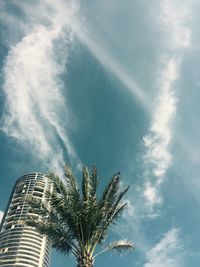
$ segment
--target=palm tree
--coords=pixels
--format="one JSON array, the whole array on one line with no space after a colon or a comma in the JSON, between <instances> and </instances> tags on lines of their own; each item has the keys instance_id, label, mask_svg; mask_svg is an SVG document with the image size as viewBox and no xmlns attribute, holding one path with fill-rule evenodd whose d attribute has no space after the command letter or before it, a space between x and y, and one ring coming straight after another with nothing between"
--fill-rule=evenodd
<instances>
[{"instance_id":1,"label":"palm tree","mask_svg":"<svg viewBox=\"0 0 200 267\"><path fill-rule=\"evenodd\" d=\"M112 242L99 252L95 254L96 245L101 245L107 235L108 231L110 225L114 224L121 214L127 203L122 203L122 199L128 190L128 186L121 192L119 187L120 173L115 174L111 179L109 183L106 187L101 198L97 198L96 194L98 181L97 180L97 170L94 165L89 172L87 167L83 167L82 176L82 189L80 190L78 183L70 168L67 165L64 170L64 179L61 180L57 175L51 172L48 176L52 184L52 190L46 194L45 201L33 197L29 197L28 202L30 206L30 212L37 215L30 215L27 225L35 227L38 232L49 237L54 248L65 254L72 254L76 257L77 267L92 267L94 263L94 259L99 255L110 250L116 250L119 252L134 248L132 242L125 240L120 240Z\"/></svg>"}]
</instances>

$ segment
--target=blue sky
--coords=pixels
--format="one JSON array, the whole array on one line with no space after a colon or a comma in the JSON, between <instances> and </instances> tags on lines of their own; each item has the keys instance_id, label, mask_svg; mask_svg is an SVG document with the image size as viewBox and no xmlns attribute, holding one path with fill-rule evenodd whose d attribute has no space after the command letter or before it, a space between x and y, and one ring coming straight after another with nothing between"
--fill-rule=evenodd
<instances>
[{"instance_id":1,"label":"blue sky","mask_svg":"<svg viewBox=\"0 0 200 267\"><path fill-rule=\"evenodd\" d=\"M103 266L182 267L198 267L200 242L198 237L200 218L198 211L200 199L200 131L199 120L200 108L199 104L200 94L199 63L200 65L199 13L200 3L196 0L138 0L114 1L42 0L0 1L0 104L1 118L0 145L0 167L1 171L0 186L0 215L4 211L13 185L17 178L28 172L46 172L53 170L61 175L64 163L69 162L79 178L82 164L90 165L97 164L102 189L113 173L121 170L122 184L131 184L127 199L128 207L118 225L113 228L109 238L128 238L134 242L136 249L122 258L110 253L97 258L96 266ZM51 267L56 266L76 266L72 257L67 258L53 252Z\"/></svg>"}]
</instances>

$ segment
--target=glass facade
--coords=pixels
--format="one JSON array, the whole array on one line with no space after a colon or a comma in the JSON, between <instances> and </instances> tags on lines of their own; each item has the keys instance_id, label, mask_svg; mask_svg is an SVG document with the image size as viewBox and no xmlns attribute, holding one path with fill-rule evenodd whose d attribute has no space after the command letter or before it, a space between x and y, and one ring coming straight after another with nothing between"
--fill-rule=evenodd
<instances>
[{"instance_id":1,"label":"glass facade","mask_svg":"<svg viewBox=\"0 0 200 267\"><path fill-rule=\"evenodd\" d=\"M31 173L23 176L18 179L15 185L12 193L10 199L8 206L3 218L0 228L0 267L13 267L18 266L35 267L48 267L50 259L51 247L50 241L45 237L42 236L38 233L32 228L25 225L25 221L30 213L33 217L38 215L31 213L26 202L26 198L28 195L32 195L40 199L44 199L44 193L48 190L50 190L51 185L48 179L44 174L36 173Z\"/></svg>"}]
</instances>

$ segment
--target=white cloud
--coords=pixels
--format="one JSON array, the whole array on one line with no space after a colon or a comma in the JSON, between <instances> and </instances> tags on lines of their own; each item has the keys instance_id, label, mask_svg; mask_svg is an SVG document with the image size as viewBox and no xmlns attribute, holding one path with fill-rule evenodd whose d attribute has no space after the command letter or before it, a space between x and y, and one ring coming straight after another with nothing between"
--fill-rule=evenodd
<instances>
[{"instance_id":1,"label":"white cloud","mask_svg":"<svg viewBox=\"0 0 200 267\"><path fill-rule=\"evenodd\" d=\"M181 258L181 253L182 245L181 243L179 231L175 228L173 228L165 234L163 238L152 248L148 252L146 258L146 259L147 260L143 267L182 267L184 266Z\"/></svg>"},{"instance_id":2,"label":"white cloud","mask_svg":"<svg viewBox=\"0 0 200 267\"><path fill-rule=\"evenodd\" d=\"M123 214L123 218L128 221L129 220L133 218L134 217L135 209L134 205L130 199L124 199L124 202L128 204L127 205L124 213Z\"/></svg>"},{"instance_id":3,"label":"white cloud","mask_svg":"<svg viewBox=\"0 0 200 267\"><path fill-rule=\"evenodd\" d=\"M191 40L191 33L190 29L187 24L189 22L190 10L191 1L185 0L182 1L178 0L162 0L164 1L160 1L160 11L161 9L159 20L163 23L168 34L167 35L168 39L167 43L172 50L188 48L190 46Z\"/></svg>"},{"instance_id":4,"label":"white cloud","mask_svg":"<svg viewBox=\"0 0 200 267\"><path fill-rule=\"evenodd\" d=\"M177 109L176 86L176 82L179 78L180 67L183 59L183 53L185 49L190 47L190 39L191 31L188 25L188 18L189 10L187 5L188 1L180 1L164 0L157 3L156 11L159 15L157 21L165 34L163 38L163 51L160 56L162 66L161 71L157 72L156 86L158 89L158 97L153 111L151 124L149 132L144 138L144 146L146 150L144 157L144 163L145 161L147 181L146 180L144 187L144 197L146 198L149 209L153 212L154 205L155 206L162 203L162 198L159 192L160 187L164 180L164 177L172 161L172 156L169 149L173 134L173 124Z\"/></svg>"},{"instance_id":5,"label":"white cloud","mask_svg":"<svg viewBox=\"0 0 200 267\"><path fill-rule=\"evenodd\" d=\"M4 212L0 210L0 224L2 219L3 218Z\"/></svg>"},{"instance_id":6,"label":"white cloud","mask_svg":"<svg viewBox=\"0 0 200 267\"><path fill-rule=\"evenodd\" d=\"M116 59L111 56L106 50L100 42L95 40L95 36L90 32L88 30L84 24L81 24L77 22L73 26L75 32L79 39L90 51L93 55L102 65L105 68L117 77L128 90L130 90L143 106L148 109L150 108L150 104L149 97L137 83L134 79L133 76L128 74L119 64Z\"/></svg>"},{"instance_id":7,"label":"white cloud","mask_svg":"<svg viewBox=\"0 0 200 267\"><path fill-rule=\"evenodd\" d=\"M144 144L147 150L144 158L147 163L152 165L153 171L153 175L159 178L161 183L164 175L169 166L171 160L171 156L169 150L168 152L168 147L172 137L172 133L171 128L172 124L176 111L176 99L174 91L174 83L178 77L178 65L176 59L171 59L166 66L166 67L161 74L158 82L158 86L161 92L158 100L157 105L154 111L150 131L148 135L144 137Z\"/></svg>"},{"instance_id":8,"label":"white cloud","mask_svg":"<svg viewBox=\"0 0 200 267\"><path fill-rule=\"evenodd\" d=\"M150 182L147 182L145 185L144 195L145 197L148 201L148 205L151 207L155 204L160 204L162 201L161 197L159 195L156 187L151 185Z\"/></svg>"},{"instance_id":9,"label":"white cloud","mask_svg":"<svg viewBox=\"0 0 200 267\"><path fill-rule=\"evenodd\" d=\"M73 147L67 135L66 130L69 123L67 104L64 100L63 93L64 89L60 76L65 68L69 53L70 45L73 40L73 32L70 26L78 10L78 4L74 1L52 1L46 0L40 2L37 8L33 9L31 5L27 3L20 3L19 6L24 12L26 20L26 26L24 30L23 37L18 43L12 46L5 61L4 68L4 84L3 89L6 96L6 111L4 115L4 119L3 130L9 135L17 139L26 145L28 144L33 152L52 168L59 170L64 163L62 148L56 138L55 132L62 141L66 147L69 157L78 164L79 160Z\"/></svg>"}]
</instances>

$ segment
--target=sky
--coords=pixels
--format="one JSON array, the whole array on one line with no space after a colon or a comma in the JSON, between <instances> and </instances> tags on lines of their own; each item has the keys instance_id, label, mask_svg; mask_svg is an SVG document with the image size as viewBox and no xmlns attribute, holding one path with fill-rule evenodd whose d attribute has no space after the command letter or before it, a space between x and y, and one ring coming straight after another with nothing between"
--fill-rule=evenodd
<instances>
[{"instance_id":1,"label":"sky","mask_svg":"<svg viewBox=\"0 0 200 267\"><path fill-rule=\"evenodd\" d=\"M81 178L81 165L97 165L101 191L114 172L121 171L122 186L131 185L126 198L127 208L117 225L111 229L109 239L126 238L133 241L136 249L121 258L113 253L103 255L95 260L96 266L161 267L198 267L200 259L199 250L200 245L199 234L200 216L198 212L200 201L200 131L199 119L200 109L199 103L200 95L200 43L199 14L200 2L196 0L127 0L123 1L109 0L104 1L90 0L85 1L71 0L36 0L6 1L0 0L0 171L0 219L3 214L16 179L28 172L46 172L53 171L62 176L62 168L66 162L70 164L77 176ZM52 255L51 267L76 266L73 258L60 255L54 251Z\"/></svg>"}]
</instances>

